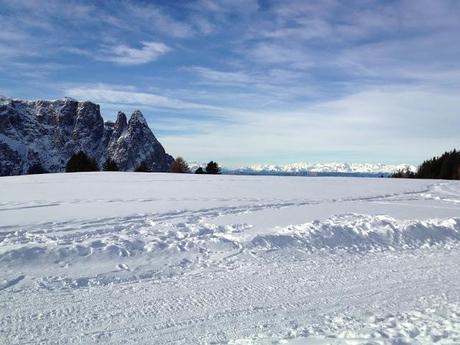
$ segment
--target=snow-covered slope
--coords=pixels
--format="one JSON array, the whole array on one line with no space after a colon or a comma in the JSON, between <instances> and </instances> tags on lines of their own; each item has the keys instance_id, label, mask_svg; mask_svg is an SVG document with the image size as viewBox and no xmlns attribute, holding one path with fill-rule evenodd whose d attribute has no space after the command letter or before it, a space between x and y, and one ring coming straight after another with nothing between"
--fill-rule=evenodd
<instances>
[{"instance_id":1,"label":"snow-covered slope","mask_svg":"<svg viewBox=\"0 0 460 345\"><path fill-rule=\"evenodd\" d=\"M422 180L284 177L266 176L216 176L175 174L113 173L85 173L4 177L0 178L0 343L11 344L33 343L48 344L100 343L127 344L423 344L429 343L454 344L460 341L460 182Z\"/></svg>"},{"instance_id":2,"label":"snow-covered slope","mask_svg":"<svg viewBox=\"0 0 460 345\"><path fill-rule=\"evenodd\" d=\"M0 175L15 175L27 173L32 166L40 165L44 169L50 172L57 172L64 171L67 162L73 153L81 150L90 156L96 158L100 166L109 158L114 159L121 170L134 170L142 160L154 171L167 171L173 159L169 156L150 130L142 114L138 111L134 112L128 123L125 114L119 112L116 123L104 122L98 105L90 102L79 102L69 98L53 101L26 101L0 98Z\"/></svg>"}]
</instances>

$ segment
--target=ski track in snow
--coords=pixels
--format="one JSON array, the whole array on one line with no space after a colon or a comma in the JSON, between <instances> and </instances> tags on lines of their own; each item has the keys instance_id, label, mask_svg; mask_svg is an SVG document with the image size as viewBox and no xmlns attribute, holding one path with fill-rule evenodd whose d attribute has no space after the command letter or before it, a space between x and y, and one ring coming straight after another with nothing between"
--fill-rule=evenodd
<instances>
[{"instance_id":1,"label":"ski track in snow","mask_svg":"<svg viewBox=\"0 0 460 345\"><path fill-rule=\"evenodd\" d=\"M72 344L76 343L151 344L390 344L460 343L460 182L377 179L207 176L127 173L87 173L0 178L0 287L0 344Z\"/></svg>"}]
</instances>

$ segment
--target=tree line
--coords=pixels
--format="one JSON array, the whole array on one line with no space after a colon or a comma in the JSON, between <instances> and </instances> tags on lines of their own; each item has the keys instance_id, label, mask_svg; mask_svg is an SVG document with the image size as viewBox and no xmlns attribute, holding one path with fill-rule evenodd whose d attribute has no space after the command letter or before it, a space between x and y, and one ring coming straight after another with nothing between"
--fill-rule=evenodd
<instances>
[{"instance_id":1,"label":"tree line","mask_svg":"<svg viewBox=\"0 0 460 345\"><path fill-rule=\"evenodd\" d=\"M425 160L418 168L416 172L414 172L409 169L403 169L396 172L391 176L395 178L409 178L432 179L460 180L460 151L454 150L446 152L440 156L436 156L428 160Z\"/></svg>"},{"instance_id":2,"label":"tree line","mask_svg":"<svg viewBox=\"0 0 460 345\"><path fill-rule=\"evenodd\" d=\"M89 156L82 151L73 154L66 165L66 172L86 172L99 171L101 170L95 158ZM181 157L177 157L171 165L170 172L175 173L192 173L187 162ZM221 174L221 169L217 163L213 161L210 161L205 168L199 167L193 172L197 174ZM113 159L109 158L102 164L102 171L118 171L120 170L116 162ZM36 163L29 168L28 174L38 174L49 173L41 165ZM152 172L152 171L146 162L142 160L134 170L136 172Z\"/></svg>"}]
</instances>

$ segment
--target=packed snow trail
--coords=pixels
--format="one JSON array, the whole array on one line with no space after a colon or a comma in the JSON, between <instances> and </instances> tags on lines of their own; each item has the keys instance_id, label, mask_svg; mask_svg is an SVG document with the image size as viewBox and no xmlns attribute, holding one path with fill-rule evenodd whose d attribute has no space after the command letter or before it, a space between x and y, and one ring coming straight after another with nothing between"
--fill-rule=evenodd
<instances>
[{"instance_id":1,"label":"packed snow trail","mask_svg":"<svg viewBox=\"0 0 460 345\"><path fill-rule=\"evenodd\" d=\"M81 174L57 174L0 178L0 344L81 344L101 343L124 344L375 344L460 343L460 182L385 179L234 176L205 176L174 174L116 173L85 173Z\"/></svg>"}]
</instances>

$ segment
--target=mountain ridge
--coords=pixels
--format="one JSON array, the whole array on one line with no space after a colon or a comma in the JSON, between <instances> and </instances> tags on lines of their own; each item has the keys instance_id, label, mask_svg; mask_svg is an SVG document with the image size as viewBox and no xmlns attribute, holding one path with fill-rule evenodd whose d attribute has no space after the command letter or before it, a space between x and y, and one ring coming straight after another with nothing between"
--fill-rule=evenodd
<instances>
[{"instance_id":1,"label":"mountain ridge","mask_svg":"<svg viewBox=\"0 0 460 345\"><path fill-rule=\"evenodd\" d=\"M79 101L69 98L54 100L23 100L4 97L0 97L0 175L15 175L26 174L31 166L39 164L44 170L51 172L63 172L68 159L75 153L81 151L94 158L100 166L108 159L113 159L121 170L132 172L143 160L152 171L168 171L173 159L164 149L149 127L142 113L138 110L134 111L129 120L123 112L119 112L115 122L105 121L101 115L99 105L88 101Z\"/></svg>"},{"instance_id":2,"label":"mountain ridge","mask_svg":"<svg viewBox=\"0 0 460 345\"><path fill-rule=\"evenodd\" d=\"M339 162L323 163L297 162L295 163L275 165L277 164L257 164L236 168L222 167L222 171L227 174L244 175L272 175L307 176L315 176L319 175L324 176L379 176L381 175L388 176L401 169L408 169L411 171L416 171L415 165L403 164L364 163L337 163ZM192 162L188 164L193 171L197 168L206 166L206 163Z\"/></svg>"},{"instance_id":3,"label":"mountain ridge","mask_svg":"<svg viewBox=\"0 0 460 345\"><path fill-rule=\"evenodd\" d=\"M294 174L313 173L329 173L352 174L391 174L401 169L409 169L413 171L417 170L415 166L406 164L393 164L371 163L337 163L339 162L322 163L298 162L294 163L281 165L253 165L236 169L233 171L240 172L269 173L267 172L276 173Z\"/></svg>"}]
</instances>

